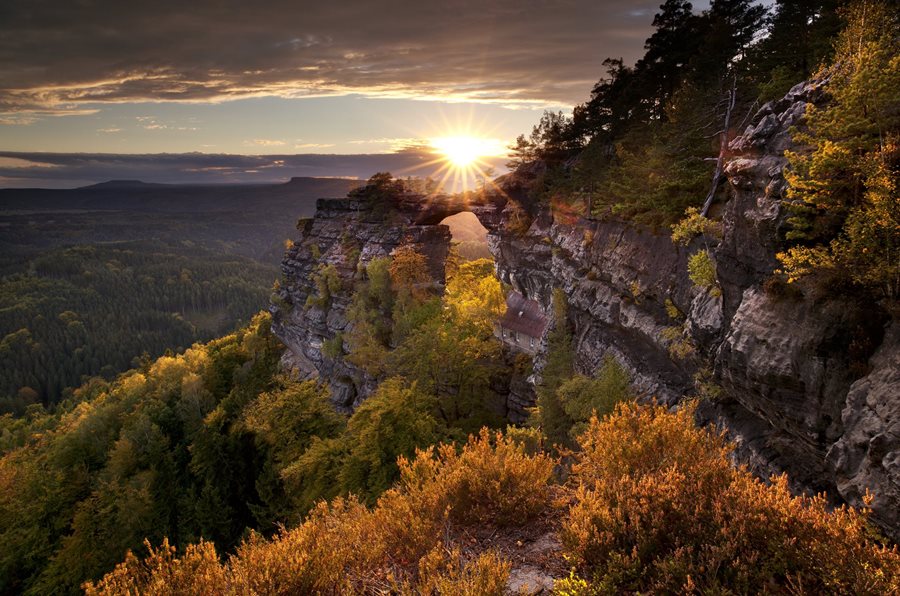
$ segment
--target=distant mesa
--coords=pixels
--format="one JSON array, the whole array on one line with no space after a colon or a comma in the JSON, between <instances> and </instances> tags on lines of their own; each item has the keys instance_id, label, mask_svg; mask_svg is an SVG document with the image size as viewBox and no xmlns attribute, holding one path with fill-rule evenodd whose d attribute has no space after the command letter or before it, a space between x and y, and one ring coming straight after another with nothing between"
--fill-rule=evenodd
<instances>
[{"instance_id":1,"label":"distant mesa","mask_svg":"<svg viewBox=\"0 0 900 596\"><path fill-rule=\"evenodd\" d=\"M150 183L135 179L116 179L90 185L79 187L80 191L89 189L96 190L132 190L189 186L197 187L204 186L305 186L312 184L333 183L339 185L341 181L346 181L347 191L364 181L360 179L350 178L316 177L303 176L305 177L293 177L285 183L273 182L263 182L231 184L216 183L207 181L189 184L177 183L173 184L161 183Z\"/></svg>"},{"instance_id":2,"label":"distant mesa","mask_svg":"<svg viewBox=\"0 0 900 596\"><path fill-rule=\"evenodd\" d=\"M303 183L308 181L317 180L317 177L301 176L299 177L293 177L285 184L298 184Z\"/></svg>"},{"instance_id":3,"label":"distant mesa","mask_svg":"<svg viewBox=\"0 0 900 596\"><path fill-rule=\"evenodd\" d=\"M345 177L324 177L303 176L291 177L289 181L285 185L306 184L310 182L319 182L332 180L336 180L340 181L343 180L349 183L361 183L365 181L361 178Z\"/></svg>"},{"instance_id":4,"label":"distant mesa","mask_svg":"<svg viewBox=\"0 0 900 596\"><path fill-rule=\"evenodd\" d=\"M126 189L145 188L162 187L167 185L158 183L149 183L138 180L118 179L81 187L83 189Z\"/></svg>"}]
</instances>

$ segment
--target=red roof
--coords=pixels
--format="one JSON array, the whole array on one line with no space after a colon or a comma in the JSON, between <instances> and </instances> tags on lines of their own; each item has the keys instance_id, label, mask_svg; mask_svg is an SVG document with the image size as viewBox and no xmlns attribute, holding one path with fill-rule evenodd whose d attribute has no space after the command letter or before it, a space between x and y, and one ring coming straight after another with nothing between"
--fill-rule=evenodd
<instances>
[{"instance_id":1,"label":"red roof","mask_svg":"<svg viewBox=\"0 0 900 596\"><path fill-rule=\"evenodd\" d=\"M532 337L541 338L547 325L547 319L540 306L536 301L526 299L523 295L517 292L511 292L507 298L507 308L506 312L499 321L499 325L510 330L523 333Z\"/></svg>"}]
</instances>

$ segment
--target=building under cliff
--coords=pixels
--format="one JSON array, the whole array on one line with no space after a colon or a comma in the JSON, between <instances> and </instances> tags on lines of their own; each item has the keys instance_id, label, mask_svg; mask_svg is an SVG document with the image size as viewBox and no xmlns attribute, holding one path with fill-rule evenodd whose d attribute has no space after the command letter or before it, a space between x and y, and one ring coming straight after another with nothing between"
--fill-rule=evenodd
<instances>
[{"instance_id":1,"label":"building under cliff","mask_svg":"<svg viewBox=\"0 0 900 596\"><path fill-rule=\"evenodd\" d=\"M526 299L523 295L513 290L507 297L505 314L494 324L494 334L503 343L515 351L520 351L532 355L537 354L541 346L542 338L548 323L547 318L537 301Z\"/></svg>"}]
</instances>

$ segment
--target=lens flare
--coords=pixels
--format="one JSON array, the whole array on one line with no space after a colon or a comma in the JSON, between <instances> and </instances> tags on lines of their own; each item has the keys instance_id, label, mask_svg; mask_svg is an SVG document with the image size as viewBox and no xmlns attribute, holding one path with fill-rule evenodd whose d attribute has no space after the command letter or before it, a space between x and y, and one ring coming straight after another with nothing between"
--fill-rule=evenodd
<instances>
[{"instance_id":1,"label":"lens flare","mask_svg":"<svg viewBox=\"0 0 900 596\"><path fill-rule=\"evenodd\" d=\"M467 168L483 157L503 154L505 148L501 142L493 139L482 138L470 136L448 136L434 138L430 140L432 147L441 154L454 166L458 168Z\"/></svg>"}]
</instances>

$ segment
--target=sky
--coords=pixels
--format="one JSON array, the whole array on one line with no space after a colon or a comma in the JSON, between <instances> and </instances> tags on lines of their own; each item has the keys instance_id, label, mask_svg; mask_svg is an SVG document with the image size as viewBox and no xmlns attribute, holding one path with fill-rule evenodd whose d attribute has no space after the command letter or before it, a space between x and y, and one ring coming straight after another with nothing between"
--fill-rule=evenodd
<instances>
[{"instance_id":1,"label":"sky","mask_svg":"<svg viewBox=\"0 0 900 596\"><path fill-rule=\"evenodd\" d=\"M467 136L487 139L485 164L502 170L504 147L531 129L545 109L567 111L584 100L602 74L605 57L622 57L629 64L639 57L660 0L317 0L192 0L4 0L0 5L0 186L74 187L115 177L158 182L256 182L285 180L295 175L368 177L376 166L399 175L423 175L434 160L433 138Z\"/></svg>"}]
</instances>

